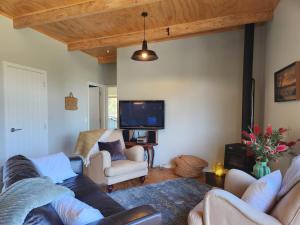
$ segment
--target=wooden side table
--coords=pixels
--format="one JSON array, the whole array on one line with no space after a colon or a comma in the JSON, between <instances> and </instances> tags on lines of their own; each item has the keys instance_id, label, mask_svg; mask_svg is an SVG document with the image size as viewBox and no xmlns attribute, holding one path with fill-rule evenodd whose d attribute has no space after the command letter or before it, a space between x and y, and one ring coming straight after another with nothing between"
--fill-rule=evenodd
<instances>
[{"instance_id":1,"label":"wooden side table","mask_svg":"<svg viewBox=\"0 0 300 225\"><path fill-rule=\"evenodd\" d=\"M127 148L128 148L138 145L143 147L146 152L148 161L148 166L149 168L153 168L154 159L155 155L155 151L154 146L156 146L159 144L155 143L148 143L142 144L135 142L125 142L126 149Z\"/></svg>"},{"instance_id":2,"label":"wooden side table","mask_svg":"<svg viewBox=\"0 0 300 225\"><path fill-rule=\"evenodd\" d=\"M225 176L226 175L220 176L216 176L214 172L205 172L205 179L206 184L207 184L214 187L222 188L222 189L224 188Z\"/></svg>"}]
</instances>

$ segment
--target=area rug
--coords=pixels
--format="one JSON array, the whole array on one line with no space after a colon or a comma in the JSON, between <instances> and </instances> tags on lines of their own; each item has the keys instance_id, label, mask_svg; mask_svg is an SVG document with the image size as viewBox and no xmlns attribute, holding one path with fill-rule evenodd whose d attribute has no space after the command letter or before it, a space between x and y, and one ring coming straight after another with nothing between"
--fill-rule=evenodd
<instances>
[{"instance_id":1,"label":"area rug","mask_svg":"<svg viewBox=\"0 0 300 225\"><path fill-rule=\"evenodd\" d=\"M128 209L143 205L150 205L162 214L162 225L186 225L189 211L195 206L203 199L205 194L212 188L207 185L201 183L197 180L189 178L177 178L179 179L169 180L161 183L148 185L124 190L115 191L110 194L111 197L125 208Z\"/></svg>"}]
</instances>

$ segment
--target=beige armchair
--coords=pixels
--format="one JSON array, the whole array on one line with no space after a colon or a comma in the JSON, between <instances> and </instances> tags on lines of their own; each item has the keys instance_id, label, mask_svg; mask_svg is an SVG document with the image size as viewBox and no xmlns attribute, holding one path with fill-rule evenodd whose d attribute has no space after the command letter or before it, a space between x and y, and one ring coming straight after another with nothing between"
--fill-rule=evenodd
<instances>
[{"instance_id":1,"label":"beige armchair","mask_svg":"<svg viewBox=\"0 0 300 225\"><path fill-rule=\"evenodd\" d=\"M108 192L111 192L113 189L113 184L125 181L136 178L140 178L141 183L145 181L145 177L148 173L148 165L144 158L144 151L143 147L139 146L135 146L131 148L126 149L121 130L114 130L109 137L105 140L106 142L120 140L122 147L127 158L127 160L123 160L111 161L111 157L109 151L100 151L94 154L90 158L90 164L84 168L84 173L89 177L96 183L101 184L106 184Z\"/></svg>"},{"instance_id":2,"label":"beige armchair","mask_svg":"<svg viewBox=\"0 0 300 225\"><path fill-rule=\"evenodd\" d=\"M300 224L300 182L282 198L276 204L270 213L266 214L259 211L240 199L244 192L251 183L255 181L255 179L249 175L239 170L230 170L226 177L224 190L218 189L213 189L207 193L203 201L198 204L194 209L190 211L188 218L188 224L191 225L295 225Z\"/></svg>"}]
</instances>

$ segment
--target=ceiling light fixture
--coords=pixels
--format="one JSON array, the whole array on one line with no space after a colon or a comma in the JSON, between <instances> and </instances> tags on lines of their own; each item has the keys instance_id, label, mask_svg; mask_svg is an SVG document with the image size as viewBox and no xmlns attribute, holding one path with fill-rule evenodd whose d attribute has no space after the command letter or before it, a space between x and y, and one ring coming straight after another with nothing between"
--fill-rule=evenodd
<instances>
[{"instance_id":1,"label":"ceiling light fixture","mask_svg":"<svg viewBox=\"0 0 300 225\"><path fill-rule=\"evenodd\" d=\"M141 15L143 18L144 16L144 39L142 45L142 49L140 50L135 51L132 56L131 59L138 61L153 61L158 59L158 58L157 54L153 51L148 49L146 37L146 25L145 20L148 15L148 13L147 12L143 12Z\"/></svg>"}]
</instances>

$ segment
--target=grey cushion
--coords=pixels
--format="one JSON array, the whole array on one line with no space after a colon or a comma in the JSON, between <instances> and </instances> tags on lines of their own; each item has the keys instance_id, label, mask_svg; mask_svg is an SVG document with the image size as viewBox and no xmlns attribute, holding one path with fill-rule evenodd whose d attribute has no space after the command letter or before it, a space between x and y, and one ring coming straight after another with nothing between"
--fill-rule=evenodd
<instances>
[{"instance_id":1,"label":"grey cushion","mask_svg":"<svg viewBox=\"0 0 300 225\"><path fill-rule=\"evenodd\" d=\"M104 150L109 152L111 156L111 160L113 161L120 160L125 160L127 159L123 151L122 146L120 140L116 140L118 141L108 142L98 142L99 149L100 151Z\"/></svg>"}]
</instances>

